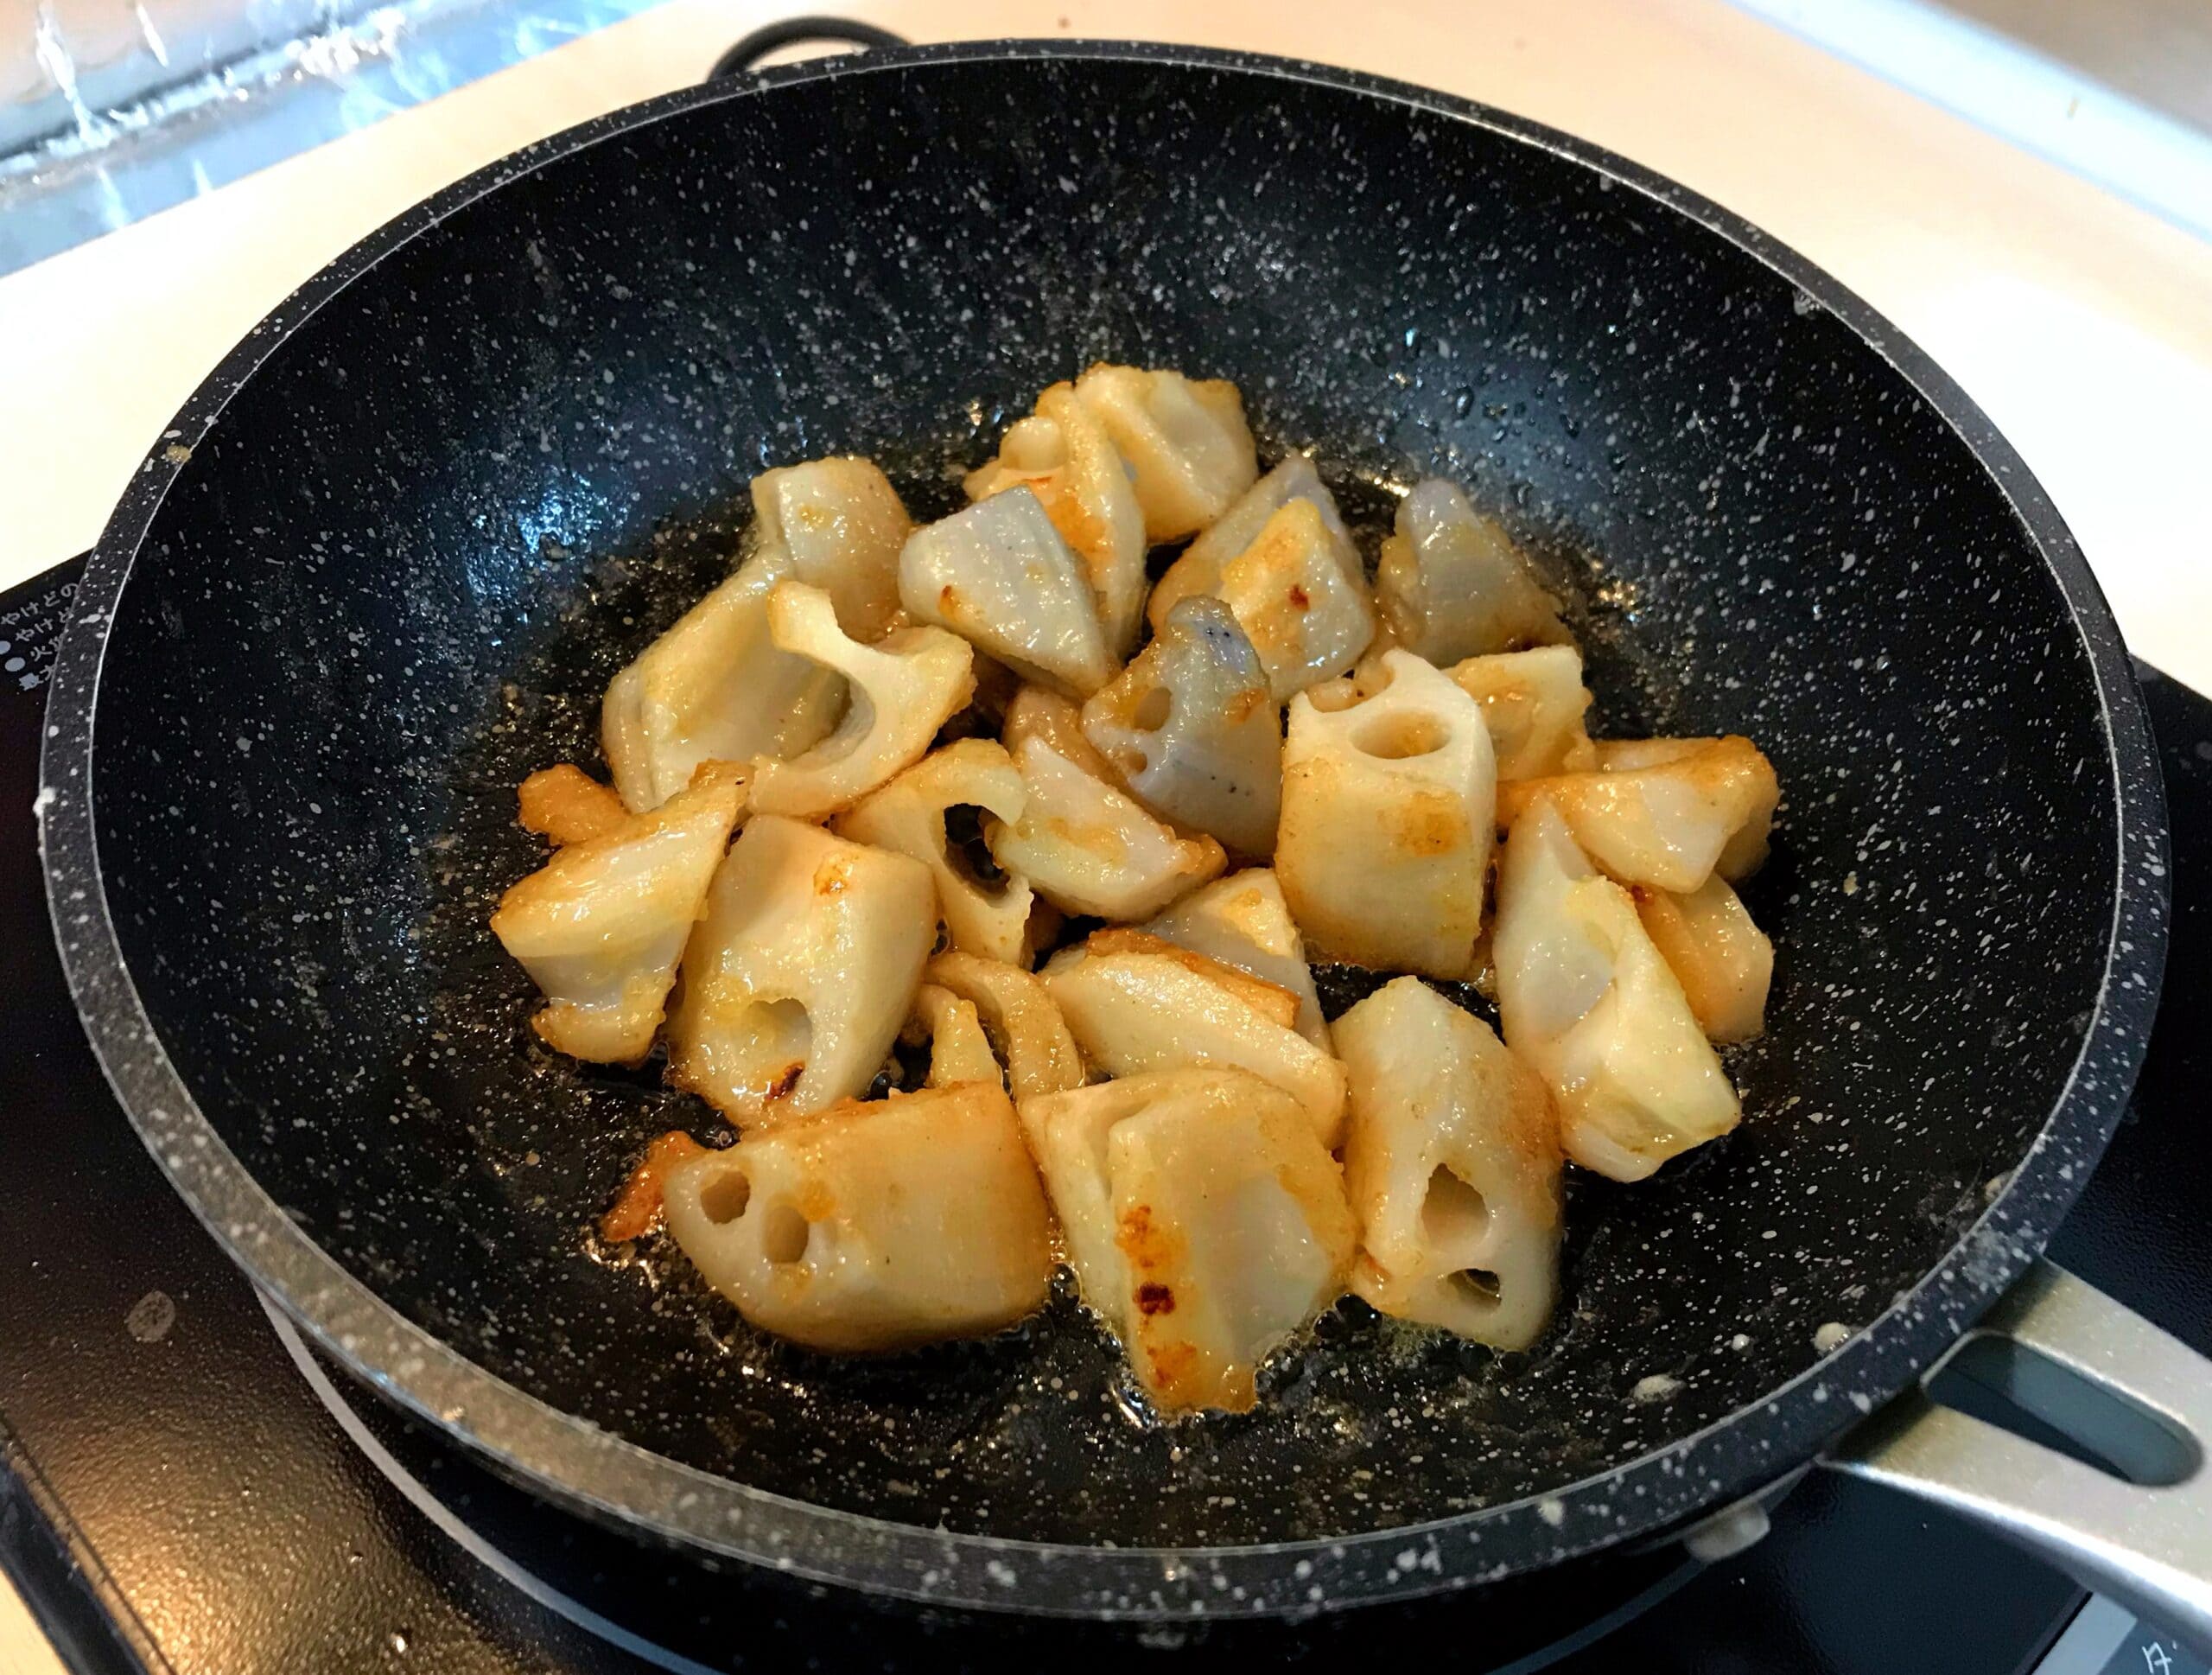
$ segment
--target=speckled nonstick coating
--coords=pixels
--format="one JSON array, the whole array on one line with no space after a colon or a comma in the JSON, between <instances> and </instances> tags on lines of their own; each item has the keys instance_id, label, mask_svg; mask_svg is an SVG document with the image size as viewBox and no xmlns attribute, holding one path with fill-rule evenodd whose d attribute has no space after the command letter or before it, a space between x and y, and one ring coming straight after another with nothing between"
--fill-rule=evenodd
<instances>
[{"instance_id":1,"label":"speckled nonstick coating","mask_svg":"<svg viewBox=\"0 0 2212 1675\"><path fill-rule=\"evenodd\" d=\"M44 830L56 925L93 1041L147 1142L233 1255L355 1371L551 1496L687 1544L909 1595L1058 1612L1255 1612L1391 1597L1529 1569L1665 1526L1782 1475L1928 1365L2037 1251L2101 1150L2143 1050L2163 945L2163 818L2144 719L2113 621L2054 510L1980 413L1898 334L1827 277L1719 209L1592 148L1459 100L1313 67L1160 47L936 48L816 65L679 95L584 126L483 172L367 239L283 306L211 378L140 474L92 564L51 702ZM1062 1294L1042 1319L996 1340L873 1363L823 1361L752 1334L664 1249L619 1261L585 1233L646 1136L712 1118L645 1073L579 1067L532 1043L530 984L481 929L488 904L541 853L511 816L526 769L594 755L596 698L608 676L724 570L752 473L830 450L875 455L926 516L1039 386L1103 355L1237 379L1268 453L1310 443L1370 525L1385 483L1436 471L1464 480L1585 593L1599 712L1615 732L1742 730L1770 751L1788 796L1772 861L1747 894L1780 950L1768 1035L1733 1060L1751 1115L1739 1133L1635 1189L1575 1182L1561 1319L1535 1352L1510 1359L1391 1328L1351 1302L1267 1376L1258 1412L1161 1430L1133 1423L1113 1350Z\"/></svg>"}]
</instances>

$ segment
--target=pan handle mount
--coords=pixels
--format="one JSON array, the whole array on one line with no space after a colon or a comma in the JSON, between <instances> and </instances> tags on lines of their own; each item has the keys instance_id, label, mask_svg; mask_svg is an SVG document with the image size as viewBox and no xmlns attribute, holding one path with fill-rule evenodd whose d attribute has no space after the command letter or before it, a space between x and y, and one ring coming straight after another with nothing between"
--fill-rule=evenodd
<instances>
[{"instance_id":1,"label":"pan handle mount","mask_svg":"<svg viewBox=\"0 0 2212 1675\"><path fill-rule=\"evenodd\" d=\"M909 44L905 38L888 29L855 19L809 16L779 20L748 33L721 54L710 69L707 79L711 81L751 73L770 54L789 46L822 42L849 47L861 51Z\"/></svg>"},{"instance_id":2,"label":"pan handle mount","mask_svg":"<svg viewBox=\"0 0 2212 1675\"><path fill-rule=\"evenodd\" d=\"M2212 1650L2212 1361L2070 1273L2047 1261L2037 1264L1929 1377L1951 1368L2109 1468L2101 1468L1931 1399L1923 1381L1849 1434L1823 1463L1948 1508L2020 1545L2209 1656Z\"/></svg>"}]
</instances>

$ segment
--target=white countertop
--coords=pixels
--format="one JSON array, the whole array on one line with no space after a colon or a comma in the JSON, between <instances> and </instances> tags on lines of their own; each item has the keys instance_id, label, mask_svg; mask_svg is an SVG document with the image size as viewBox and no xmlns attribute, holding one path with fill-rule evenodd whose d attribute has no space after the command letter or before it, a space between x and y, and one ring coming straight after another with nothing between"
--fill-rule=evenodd
<instances>
[{"instance_id":1,"label":"white countertop","mask_svg":"<svg viewBox=\"0 0 2212 1675\"><path fill-rule=\"evenodd\" d=\"M1581 135L1674 176L1760 223L1825 266L1911 333L1986 407L2050 488L2083 545L2136 652L2202 689L2212 689L2212 500L2198 487L2212 439L2212 245L1720 0L1376 0L1356 6L1302 7L1232 0L885 0L846 9L919 41L999 35L1110 35L1205 41L1332 61L1465 93ZM284 293L372 226L497 155L604 111L696 81L730 41L788 7L749 0L669 0L666 4L0 281L0 586L90 546L128 474L200 377Z\"/></svg>"}]
</instances>

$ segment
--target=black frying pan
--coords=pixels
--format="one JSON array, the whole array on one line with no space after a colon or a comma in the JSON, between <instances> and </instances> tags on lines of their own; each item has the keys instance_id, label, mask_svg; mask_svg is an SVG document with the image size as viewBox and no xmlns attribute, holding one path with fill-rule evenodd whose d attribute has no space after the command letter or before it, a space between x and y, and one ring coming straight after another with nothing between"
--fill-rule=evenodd
<instances>
[{"instance_id":1,"label":"black frying pan","mask_svg":"<svg viewBox=\"0 0 2212 1675\"><path fill-rule=\"evenodd\" d=\"M51 893L71 981L111 1079L179 1188L260 1283L353 1370L548 1494L690 1546L922 1599L1075 1613L1251 1613L1358 1602L1492 1579L1688 1524L1782 1479L1916 1381L2029 1266L2102 1150L2144 1048L2163 947L2163 813L2143 714L2113 621L2057 515L1984 417L1910 345L1830 280L1718 208L1592 148L1455 99L1310 67L1165 48L997 46L868 55L666 99L578 129L478 175L365 240L280 309L209 379L139 475L92 564L52 697L42 806ZM831 450L875 456L926 518L1038 388L1103 355L1236 379L1268 451L1311 444L1370 529L1393 482L1432 471L1467 481L1583 596L1599 711L1618 733L1745 731L1772 754L1788 796L1774 859L1748 893L1781 951L1768 1035L1733 1062L1751 1116L1740 1132L1634 1189L1576 1181L1560 1322L1522 1357L1407 1336L1348 1302L1268 1379L1256 1414L1163 1431L1131 1422L1110 1347L1067 1297L1003 1338L877 1363L832 1364L753 1336L665 1250L618 1260L586 1233L647 1136L709 1118L655 1078L577 1067L532 1043L529 984L484 932L488 904L539 855L512 820L514 785L531 767L595 756L596 700L609 675L726 570L752 473ZM2044 1514L2059 1500L2094 1522L2069 1462L2022 1475L2010 1437L1910 1399L1844 1445L1861 1467L1982 1507L2204 1634L2212 1604ZM2177 1411L2202 1368L2046 1270L2009 1301L2014 1328L2079 1359L2083 1331L2136 1332L2104 1369Z\"/></svg>"}]
</instances>

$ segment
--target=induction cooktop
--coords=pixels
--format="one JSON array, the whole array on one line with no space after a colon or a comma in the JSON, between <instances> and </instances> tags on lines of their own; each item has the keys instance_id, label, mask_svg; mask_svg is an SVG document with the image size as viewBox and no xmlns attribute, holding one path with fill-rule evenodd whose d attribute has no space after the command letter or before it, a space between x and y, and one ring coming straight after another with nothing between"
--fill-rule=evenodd
<instances>
[{"instance_id":1,"label":"induction cooktop","mask_svg":"<svg viewBox=\"0 0 2212 1675\"><path fill-rule=\"evenodd\" d=\"M2156 1629L1942 1512L1817 1471L1777 1502L1762 1537L1728 1557L1694 1558L1670 1544L1579 1573L1521 1602L1491 1592L1277 1626L1116 1627L919 1611L735 1568L715 1571L542 1505L324 1364L229 1263L168 1187L102 1080L70 1004L50 939L32 813L45 678L75 582L70 564L0 598L0 1558L73 1670L226 1675L416 1669L474 1675L645 1671L1173 1670L1230 1659L1329 1668L1376 1657L1447 1658L1453 1670L1812 1672L1815 1675L2201 1675L2206 1666ZM2212 1071L2212 1040L2190 1024L2212 1003L2212 702L2144 670L2174 821L2174 926L2161 1022L2131 1112L2052 1254L2202 1351L2212 1352L2212 1151L2199 1142L2198 1094Z\"/></svg>"}]
</instances>

